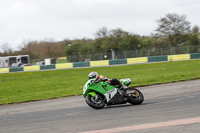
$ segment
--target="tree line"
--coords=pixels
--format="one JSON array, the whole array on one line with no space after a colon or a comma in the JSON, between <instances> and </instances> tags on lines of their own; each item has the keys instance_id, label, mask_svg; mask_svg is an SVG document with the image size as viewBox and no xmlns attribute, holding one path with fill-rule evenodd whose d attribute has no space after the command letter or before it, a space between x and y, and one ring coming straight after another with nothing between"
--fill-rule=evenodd
<instances>
[{"instance_id":1,"label":"tree line","mask_svg":"<svg viewBox=\"0 0 200 133\"><path fill-rule=\"evenodd\" d=\"M15 51L10 48L8 44L2 44L0 47L2 52L0 52L0 56L23 55L29 55L32 60L37 58L41 59L48 58L54 58L64 56L84 54L90 54L104 52L110 52L112 48L114 51L134 50L162 48L176 47L196 45L200 45L200 40L199 27L197 26L191 27L191 23L187 19L186 15L181 15L174 13L170 13L162 17L157 20L157 26L152 34L148 36L143 36L125 31L120 28L113 29L109 29L106 27L102 27L94 33L96 39L87 39L87 38L71 40L66 39L62 41L57 42L52 39L48 39L41 41L30 41L24 42L19 46L19 50Z\"/></svg>"}]
</instances>

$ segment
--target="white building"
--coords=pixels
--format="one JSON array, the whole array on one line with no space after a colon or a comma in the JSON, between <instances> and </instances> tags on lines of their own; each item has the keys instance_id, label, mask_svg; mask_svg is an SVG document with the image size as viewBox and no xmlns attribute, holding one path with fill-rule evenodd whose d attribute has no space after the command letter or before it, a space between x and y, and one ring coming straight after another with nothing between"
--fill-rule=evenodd
<instances>
[{"instance_id":1,"label":"white building","mask_svg":"<svg viewBox=\"0 0 200 133\"><path fill-rule=\"evenodd\" d=\"M13 67L18 67L23 64L27 64L30 63L29 56L30 55L19 55L17 56L10 56L0 57L0 68Z\"/></svg>"}]
</instances>

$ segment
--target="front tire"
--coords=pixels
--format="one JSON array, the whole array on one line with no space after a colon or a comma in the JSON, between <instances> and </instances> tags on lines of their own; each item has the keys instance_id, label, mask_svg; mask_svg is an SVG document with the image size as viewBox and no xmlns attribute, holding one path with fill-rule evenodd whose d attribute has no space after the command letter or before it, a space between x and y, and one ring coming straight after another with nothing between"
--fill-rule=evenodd
<instances>
[{"instance_id":1,"label":"front tire","mask_svg":"<svg viewBox=\"0 0 200 133\"><path fill-rule=\"evenodd\" d=\"M91 107L95 109L101 109L105 107L105 102L101 96L97 94L95 95L98 95L98 99L97 99L91 95L90 94L86 96L85 100L87 104Z\"/></svg>"},{"instance_id":2,"label":"front tire","mask_svg":"<svg viewBox=\"0 0 200 133\"><path fill-rule=\"evenodd\" d=\"M134 96L129 96L128 98L128 102L134 105L138 105L143 103L144 99L144 98L143 94L137 89L133 88L131 90L135 91Z\"/></svg>"}]
</instances>

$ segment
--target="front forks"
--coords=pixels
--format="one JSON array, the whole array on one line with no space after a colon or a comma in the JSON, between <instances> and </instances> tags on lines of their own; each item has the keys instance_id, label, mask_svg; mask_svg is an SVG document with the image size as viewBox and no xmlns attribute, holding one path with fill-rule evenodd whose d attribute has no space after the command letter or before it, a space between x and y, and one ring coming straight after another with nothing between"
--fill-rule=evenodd
<instances>
[{"instance_id":1,"label":"front forks","mask_svg":"<svg viewBox=\"0 0 200 133\"><path fill-rule=\"evenodd\" d=\"M97 102L99 99L99 95L95 95L95 101Z\"/></svg>"}]
</instances>

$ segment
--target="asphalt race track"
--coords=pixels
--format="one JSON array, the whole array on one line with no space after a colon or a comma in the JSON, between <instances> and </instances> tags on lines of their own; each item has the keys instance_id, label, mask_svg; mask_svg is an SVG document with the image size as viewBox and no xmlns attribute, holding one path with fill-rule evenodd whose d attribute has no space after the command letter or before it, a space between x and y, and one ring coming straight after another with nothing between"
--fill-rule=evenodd
<instances>
[{"instance_id":1,"label":"asphalt race track","mask_svg":"<svg viewBox=\"0 0 200 133\"><path fill-rule=\"evenodd\" d=\"M141 105L130 105L130 104L106 107L105 109L97 110L90 108L85 102L82 96L78 96L66 98L40 101L36 102L10 105L4 105L0 106L0 133L63 133L78 132L93 133L97 132L102 133L116 132L135 133L156 133L154 132L165 133L173 132L180 133L190 133L188 132L196 133L200 133L200 80L192 80L194 81L189 81L142 87L138 88L143 92L145 99L144 103Z\"/></svg>"}]
</instances>

